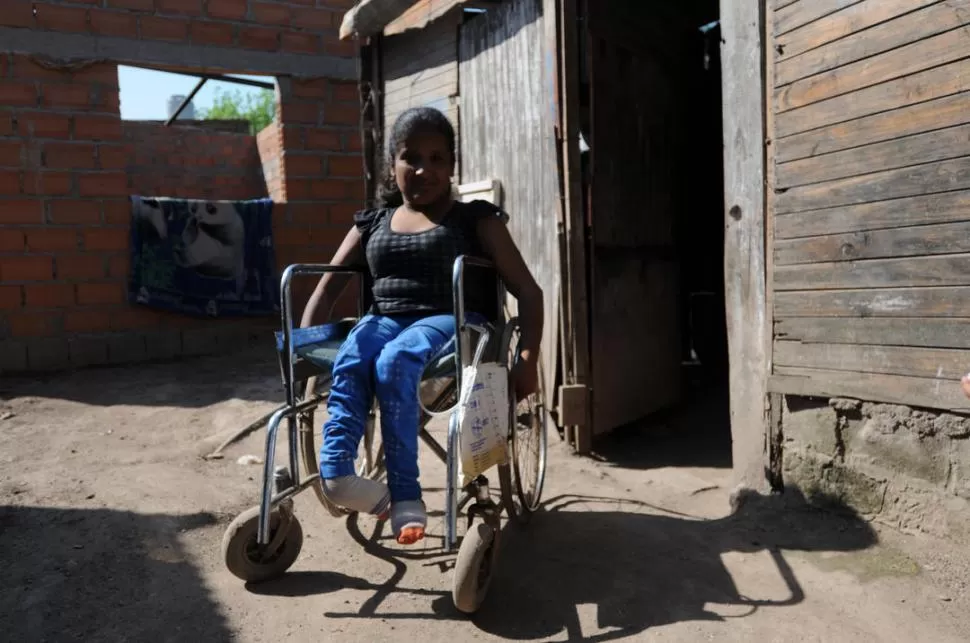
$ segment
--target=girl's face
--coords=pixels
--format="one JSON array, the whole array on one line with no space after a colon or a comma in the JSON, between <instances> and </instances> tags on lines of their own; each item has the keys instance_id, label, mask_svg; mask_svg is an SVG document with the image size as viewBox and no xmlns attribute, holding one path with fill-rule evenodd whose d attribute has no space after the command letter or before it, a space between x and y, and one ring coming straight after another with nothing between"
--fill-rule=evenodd
<instances>
[{"instance_id":1,"label":"girl's face","mask_svg":"<svg viewBox=\"0 0 970 643\"><path fill-rule=\"evenodd\" d=\"M444 198L450 191L450 180L455 164L445 135L434 132L418 132L407 138L396 153L394 167L394 179L406 202L413 205L423 206L433 204Z\"/></svg>"}]
</instances>

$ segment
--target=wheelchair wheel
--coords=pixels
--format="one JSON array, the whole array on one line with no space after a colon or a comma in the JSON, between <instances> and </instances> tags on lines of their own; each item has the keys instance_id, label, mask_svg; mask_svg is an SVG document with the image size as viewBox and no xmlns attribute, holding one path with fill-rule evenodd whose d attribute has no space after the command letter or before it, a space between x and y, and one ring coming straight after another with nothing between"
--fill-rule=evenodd
<instances>
[{"instance_id":1,"label":"wheelchair wheel","mask_svg":"<svg viewBox=\"0 0 970 643\"><path fill-rule=\"evenodd\" d=\"M301 550L303 542L302 527L294 514L288 509L273 511L270 521L270 543L267 551L261 552L257 543L259 507L254 507L239 515L227 528L222 543L222 551L225 564L229 571L238 578L247 582L260 582L281 576L296 560Z\"/></svg>"},{"instance_id":2,"label":"wheelchair wheel","mask_svg":"<svg viewBox=\"0 0 970 643\"><path fill-rule=\"evenodd\" d=\"M484 522L476 522L463 538L455 565L452 594L455 607L464 614L473 614L479 609L488 591L495 565L499 541L498 531Z\"/></svg>"},{"instance_id":3,"label":"wheelchair wheel","mask_svg":"<svg viewBox=\"0 0 970 643\"><path fill-rule=\"evenodd\" d=\"M385 473L384 465L383 450L375 415L371 414L368 419L365 435L359 448L356 464L358 475L376 480ZM317 424L315 410L311 409L299 415L300 451L307 476L319 474L319 450L314 437L322 430ZM322 484L316 484L312 487L319 501L333 517L342 517L348 515L349 511L332 503L323 493ZM307 399L307 395L317 395L322 397L321 405L324 404L326 391L324 383L318 383L317 377L312 377L307 380L302 399Z\"/></svg>"},{"instance_id":4,"label":"wheelchair wheel","mask_svg":"<svg viewBox=\"0 0 970 643\"><path fill-rule=\"evenodd\" d=\"M501 468L499 472L504 496L510 495L514 487L515 499L503 497L504 505L509 516L525 524L540 505L546 470L548 414L545 403L546 398L544 388L545 381L540 357L539 364L538 391L520 402L511 411L510 446L511 470L503 475ZM510 324L510 334L507 344L510 364L519 351L520 334L517 323L515 319ZM509 493L504 492L508 485Z\"/></svg>"}]
</instances>

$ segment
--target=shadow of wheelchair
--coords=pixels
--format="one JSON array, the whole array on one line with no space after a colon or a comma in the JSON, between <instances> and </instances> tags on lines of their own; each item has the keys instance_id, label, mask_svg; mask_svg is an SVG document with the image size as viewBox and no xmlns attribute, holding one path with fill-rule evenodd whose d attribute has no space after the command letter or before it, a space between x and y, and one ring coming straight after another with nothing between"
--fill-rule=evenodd
<instances>
[{"instance_id":1,"label":"shadow of wheelchair","mask_svg":"<svg viewBox=\"0 0 970 643\"><path fill-rule=\"evenodd\" d=\"M565 632L570 640L610 641L639 633L658 626L687 621L719 621L747 616L764 607L785 607L803 602L805 593L780 551L844 552L865 550L878 542L873 528L851 510L829 498L812 498L829 506L829 512L812 507L794 490L781 497L748 496L736 513L718 520L702 519L639 502L618 498L559 496L548 501L525 530L510 524L505 526L500 557L488 598L472 620L481 631L513 640L547 639ZM388 620L466 620L452 605L450 591L401 588L409 561L438 566L445 572L455 557L438 549L416 552L388 548L379 543L380 524L368 538L352 516L347 529L368 554L388 562L395 570L385 582L377 584L340 574L322 573L292 573L272 584L263 584L258 591L291 596L332 592L348 588L375 592L355 613L327 613L330 618L380 618ZM721 556L731 552L746 554L767 552L787 590L784 596L757 600L742 595ZM378 613L379 605L396 592L431 598L430 613ZM583 635L577 606L592 606L601 633L591 637ZM728 606L731 616L709 609L710 604Z\"/></svg>"}]
</instances>

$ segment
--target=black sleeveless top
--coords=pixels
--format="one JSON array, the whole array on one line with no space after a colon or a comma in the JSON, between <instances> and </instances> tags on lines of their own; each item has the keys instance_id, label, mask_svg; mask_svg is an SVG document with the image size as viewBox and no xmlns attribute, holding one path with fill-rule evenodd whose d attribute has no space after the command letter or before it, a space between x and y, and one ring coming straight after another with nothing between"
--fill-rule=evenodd
<instances>
[{"instance_id":1,"label":"black sleeveless top","mask_svg":"<svg viewBox=\"0 0 970 643\"><path fill-rule=\"evenodd\" d=\"M476 234L476 225L483 217L496 216L506 222L508 217L501 209L486 201L477 200L467 203L456 201L439 225L429 230L416 233L401 233L393 231L390 224L395 208L367 209L355 214L354 221L359 231L370 275L372 298L370 313L382 315L439 314L453 314L452 273L455 260L461 255L487 258ZM496 316L497 283L495 272L466 267L465 288L466 311L476 312L494 320Z\"/></svg>"}]
</instances>

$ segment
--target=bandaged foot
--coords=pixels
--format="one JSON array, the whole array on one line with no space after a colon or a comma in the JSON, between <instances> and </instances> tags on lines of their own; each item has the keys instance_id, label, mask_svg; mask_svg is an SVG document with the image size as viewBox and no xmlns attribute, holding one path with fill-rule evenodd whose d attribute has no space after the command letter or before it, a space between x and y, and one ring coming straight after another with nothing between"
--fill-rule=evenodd
<instances>
[{"instance_id":1,"label":"bandaged foot","mask_svg":"<svg viewBox=\"0 0 970 643\"><path fill-rule=\"evenodd\" d=\"M339 506L359 513L375 515L386 520L390 503L390 496L387 486L382 483L354 475L349 475L331 479L323 479L323 488L324 494L330 501Z\"/></svg>"},{"instance_id":2,"label":"bandaged foot","mask_svg":"<svg viewBox=\"0 0 970 643\"><path fill-rule=\"evenodd\" d=\"M414 501L404 501L395 503L391 506L390 515L392 529L398 543L404 545L413 544L423 539L427 520L426 510L422 501L416 500Z\"/></svg>"}]
</instances>

